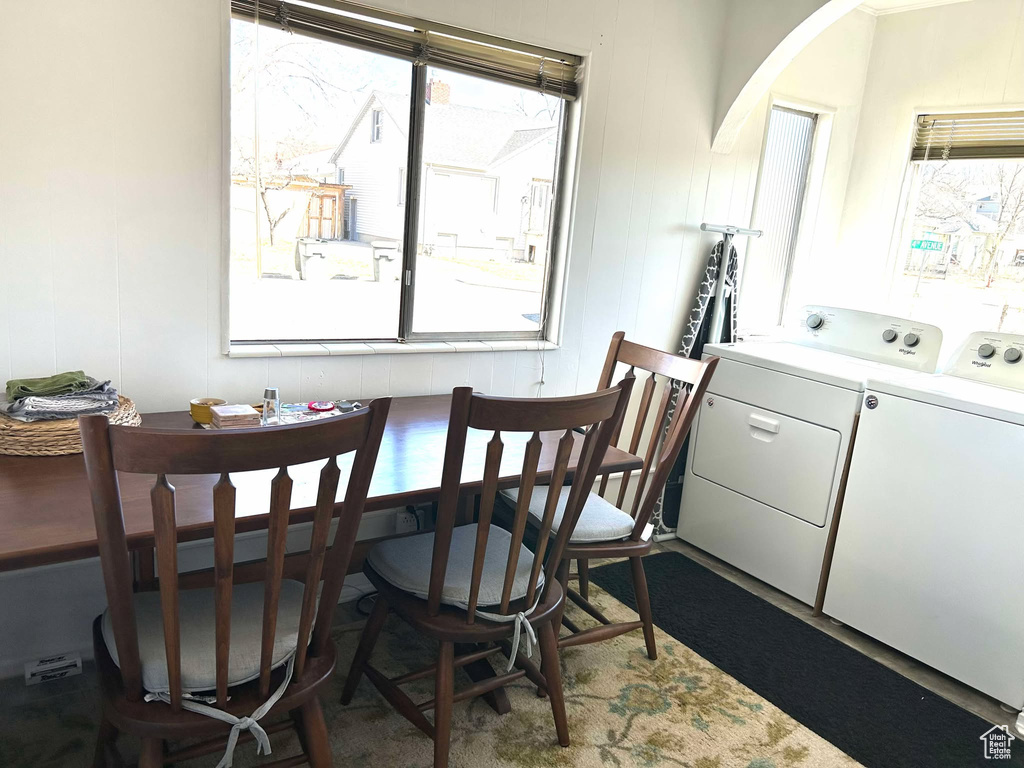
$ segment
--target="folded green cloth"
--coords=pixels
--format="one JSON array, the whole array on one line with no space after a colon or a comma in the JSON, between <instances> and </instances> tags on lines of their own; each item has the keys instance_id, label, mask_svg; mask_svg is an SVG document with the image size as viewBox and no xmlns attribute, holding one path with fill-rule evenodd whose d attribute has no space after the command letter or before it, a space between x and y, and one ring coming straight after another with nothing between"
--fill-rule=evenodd
<instances>
[{"instance_id":1,"label":"folded green cloth","mask_svg":"<svg viewBox=\"0 0 1024 768\"><path fill-rule=\"evenodd\" d=\"M12 401L29 396L53 396L74 393L88 388L93 385L91 379L85 375L83 371L69 371L48 377L25 379L12 379L6 383L6 396L8 401Z\"/></svg>"}]
</instances>

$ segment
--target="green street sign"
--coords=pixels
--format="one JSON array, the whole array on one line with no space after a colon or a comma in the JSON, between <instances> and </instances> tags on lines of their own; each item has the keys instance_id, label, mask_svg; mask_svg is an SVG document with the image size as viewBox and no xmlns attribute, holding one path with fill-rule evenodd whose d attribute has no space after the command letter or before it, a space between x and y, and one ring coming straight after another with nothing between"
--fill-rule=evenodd
<instances>
[{"instance_id":1,"label":"green street sign","mask_svg":"<svg viewBox=\"0 0 1024 768\"><path fill-rule=\"evenodd\" d=\"M911 241L911 248L929 251L940 251L944 250L944 244L942 241L917 239Z\"/></svg>"}]
</instances>

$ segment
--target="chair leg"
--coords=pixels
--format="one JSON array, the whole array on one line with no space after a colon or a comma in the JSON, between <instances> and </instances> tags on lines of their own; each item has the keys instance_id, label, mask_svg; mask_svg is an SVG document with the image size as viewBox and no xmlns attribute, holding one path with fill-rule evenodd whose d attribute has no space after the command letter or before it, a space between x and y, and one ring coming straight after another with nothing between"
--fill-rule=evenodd
<instances>
[{"instance_id":1,"label":"chair leg","mask_svg":"<svg viewBox=\"0 0 1024 768\"><path fill-rule=\"evenodd\" d=\"M562 588L564 595L553 624L556 640L564 619L565 607L568 600L569 560L563 558L556 569L556 577Z\"/></svg>"},{"instance_id":2,"label":"chair leg","mask_svg":"<svg viewBox=\"0 0 1024 768\"><path fill-rule=\"evenodd\" d=\"M331 768L332 762L328 733L321 705L318 697L314 696L301 706L301 719L304 745L310 768Z\"/></svg>"},{"instance_id":3,"label":"chair leg","mask_svg":"<svg viewBox=\"0 0 1024 768\"><path fill-rule=\"evenodd\" d=\"M558 644L556 634L556 624L552 621L539 627L539 641L542 657L542 672L545 677L559 744L565 748L570 745L566 711L565 708L558 651Z\"/></svg>"},{"instance_id":4,"label":"chair leg","mask_svg":"<svg viewBox=\"0 0 1024 768\"><path fill-rule=\"evenodd\" d=\"M388 607L382 596L378 594L370 615L364 628L345 683L341 699L341 704L346 705L350 703L363 673L364 666L368 662L387 617Z\"/></svg>"},{"instance_id":5,"label":"chair leg","mask_svg":"<svg viewBox=\"0 0 1024 768\"><path fill-rule=\"evenodd\" d=\"M163 742L160 738L142 738L139 763L139 768L163 768Z\"/></svg>"},{"instance_id":6,"label":"chair leg","mask_svg":"<svg viewBox=\"0 0 1024 768\"><path fill-rule=\"evenodd\" d=\"M579 578L579 594L585 600L589 600L589 559L577 559L577 567Z\"/></svg>"},{"instance_id":7,"label":"chair leg","mask_svg":"<svg viewBox=\"0 0 1024 768\"><path fill-rule=\"evenodd\" d=\"M102 717L98 730L93 763L93 768L106 768L109 764L107 757L108 755L108 749L114 748L115 743L118 736L118 731L106 717Z\"/></svg>"},{"instance_id":8,"label":"chair leg","mask_svg":"<svg viewBox=\"0 0 1024 768\"><path fill-rule=\"evenodd\" d=\"M643 632L648 655L651 660L657 660L657 650L647 582L641 557L631 557L630 561L634 591L637 603L639 615L643 623Z\"/></svg>"},{"instance_id":9,"label":"chair leg","mask_svg":"<svg viewBox=\"0 0 1024 768\"><path fill-rule=\"evenodd\" d=\"M435 677L434 738L434 768L447 768L449 759L450 738L454 691L454 644L450 641L441 641Z\"/></svg>"}]
</instances>

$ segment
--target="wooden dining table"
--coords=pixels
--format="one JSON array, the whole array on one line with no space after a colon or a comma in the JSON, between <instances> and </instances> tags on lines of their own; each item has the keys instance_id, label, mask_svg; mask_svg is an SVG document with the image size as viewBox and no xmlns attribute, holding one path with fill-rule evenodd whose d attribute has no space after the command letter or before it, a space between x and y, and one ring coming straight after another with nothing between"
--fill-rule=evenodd
<instances>
[{"instance_id":1,"label":"wooden dining table","mask_svg":"<svg viewBox=\"0 0 1024 768\"><path fill-rule=\"evenodd\" d=\"M0 572L97 557L98 546L83 456L79 454L59 457L26 457L0 456ZM447 395L393 398L364 511L377 511L436 501L439 494L451 398ZM155 478L151 475L119 473L118 479L128 544L133 551L138 589L152 588L154 581L153 524L150 494ZM179 542L212 538L213 529L212 488L219 478L214 475L169 476L168 480L176 489L176 514ZM276 470L232 474L236 492L236 532L265 530L268 524L270 483ZM471 430L468 438L462 480L461 522L472 520L472 501L482 485L486 441L492 436ZM288 468L293 481L291 523L311 521L322 461ZM498 487L518 485L527 434L503 433L504 449ZM144 414L143 426L160 429L199 429L185 412ZM605 455L599 474L639 469L642 460L612 446ZM543 433L537 480L542 482L551 476L559 433ZM306 552L286 556L286 577L303 578ZM499 714L510 710L507 695L501 687L483 697ZM368 548L381 539L358 540L349 572L359 570ZM485 658L464 667L473 680L495 675ZM203 573L182 574L182 587L202 585ZM569 460L570 471L576 466L582 442L580 435ZM340 482L335 514L342 512L346 484ZM344 478L351 463L352 454L338 460ZM235 567L236 580L244 574L245 565Z\"/></svg>"},{"instance_id":2,"label":"wooden dining table","mask_svg":"<svg viewBox=\"0 0 1024 768\"><path fill-rule=\"evenodd\" d=\"M59 457L26 457L0 456L0 572L98 556L97 540L83 457L79 454ZM394 397L371 483L366 511L383 510L436 501L439 491L450 406L450 395ZM214 475L170 476L169 480L176 489L176 509L179 542L211 538L213 522L212 489L218 478ZM144 554L153 552L153 525L149 494L154 482L153 476L118 473L128 546ZM267 529L270 481L276 470L236 474L231 477L238 490L236 532ZM293 480L292 523L311 520L321 462L289 468ZM470 433L462 478L464 495L468 500L481 488L487 433ZM522 448L529 435L503 435L506 446L502 463L500 486L515 487L522 464ZM171 429L196 428L187 412L144 414L143 426ZM602 462L601 474L638 469L642 460L612 446ZM550 476L558 434L543 434L538 480ZM575 466L583 438L579 438L570 460L570 468ZM343 507L345 482L340 483L336 515ZM343 479L348 469L341 461ZM369 543L364 541L359 548L364 552Z\"/></svg>"}]
</instances>

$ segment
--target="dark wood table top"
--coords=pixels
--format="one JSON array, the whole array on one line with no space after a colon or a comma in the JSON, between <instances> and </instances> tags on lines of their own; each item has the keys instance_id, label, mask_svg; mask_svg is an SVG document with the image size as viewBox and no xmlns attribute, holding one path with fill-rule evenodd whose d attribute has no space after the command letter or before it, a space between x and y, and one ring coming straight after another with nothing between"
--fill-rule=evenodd
<instances>
[{"instance_id":1,"label":"dark wood table top","mask_svg":"<svg viewBox=\"0 0 1024 768\"><path fill-rule=\"evenodd\" d=\"M83 459L81 454L61 457L0 457L0 572L97 556L97 542ZM450 404L449 395L394 398L371 485L367 510L380 510L436 500L439 490ZM208 538L212 530L212 488L217 478L212 475L170 476L175 489L180 541ZM120 473L119 480L129 545L136 548L151 547L153 530L149 493L155 479L151 476ZM275 470L232 475L237 489L237 532L266 529L270 486ZM292 517L296 522L311 519L321 462L293 467ZM470 431L462 479L469 489L481 486L485 444L491 435ZM501 473L503 487L517 485L527 435L506 434ZM144 426L170 429L193 427L187 412L144 414ZM638 469L641 459L611 447L602 465L602 473ZM550 476L558 435L544 434L539 479ZM347 468L343 463L338 502L343 501ZM575 467L582 439L578 439L569 466Z\"/></svg>"}]
</instances>

